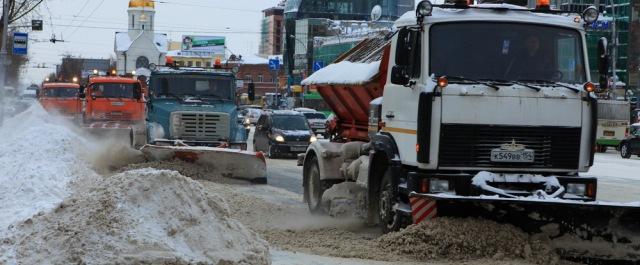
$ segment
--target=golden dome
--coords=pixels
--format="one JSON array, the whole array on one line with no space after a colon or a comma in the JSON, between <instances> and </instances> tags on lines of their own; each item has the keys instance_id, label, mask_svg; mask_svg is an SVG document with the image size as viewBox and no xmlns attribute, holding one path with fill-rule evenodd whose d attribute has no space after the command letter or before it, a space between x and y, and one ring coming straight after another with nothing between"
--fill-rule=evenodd
<instances>
[{"instance_id":1,"label":"golden dome","mask_svg":"<svg viewBox=\"0 0 640 265\"><path fill-rule=\"evenodd\" d=\"M154 1L150 0L130 0L129 4L129 8L140 8L138 7L146 8L144 7L154 8L155 6L155 5Z\"/></svg>"}]
</instances>

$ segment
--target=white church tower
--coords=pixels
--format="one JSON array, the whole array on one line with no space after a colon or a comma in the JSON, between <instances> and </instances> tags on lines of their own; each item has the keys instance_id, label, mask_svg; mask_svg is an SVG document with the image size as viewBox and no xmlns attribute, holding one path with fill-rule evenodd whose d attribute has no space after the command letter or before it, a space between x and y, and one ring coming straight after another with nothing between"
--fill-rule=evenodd
<instances>
[{"instance_id":1,"label":"white church tower","mask_svg":"<svg viewBox=\"0 0 640 265\"><path fill-rule=\"evenodd\" d=\"M115 52L117 56L117 71L119 75L129 74L135 71L137 75L143 74L148 75L149 73L148 68L149 64L164 65L166 61L166 56L168 45L167 35L163 34L155 33L154 29L155 9L155 3L151 0L132 0L129 2L128 15L128 32L117 32L115 38Z\"/></svg>"}]
</instances>

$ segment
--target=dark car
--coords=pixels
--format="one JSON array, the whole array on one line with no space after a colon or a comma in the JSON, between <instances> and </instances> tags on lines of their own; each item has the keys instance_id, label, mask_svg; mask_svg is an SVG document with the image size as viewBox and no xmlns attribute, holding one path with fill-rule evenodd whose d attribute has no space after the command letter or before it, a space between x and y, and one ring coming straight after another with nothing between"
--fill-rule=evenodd
<instances>
[{"instance_id":1,"label":"dark car","mask_svg":"<svg viewBox=\"0 0 640 265\"><path fill-rule=\"evenodd\" d=\"M272 158L287 154L296 154L305 152L310 143L317 140L308 124L307 120L301 113L293 111L266 111L259 118L257 124L253 142L255 151L262 151L266 153L268 157Z\"/></svg>"},{"instance_id":2,"label":"dark car","mask_svg":"<svg viewBox=\"0 0 640 265\"><path fill-rule=\"evenodd\" d=\"M630 127L630 132L628 136L623 140L621 142L618 148L622 157L625 158L630 158L632 155L636 155L640 156L640 124L635 124Z\"/></svg>"}]
</instances>

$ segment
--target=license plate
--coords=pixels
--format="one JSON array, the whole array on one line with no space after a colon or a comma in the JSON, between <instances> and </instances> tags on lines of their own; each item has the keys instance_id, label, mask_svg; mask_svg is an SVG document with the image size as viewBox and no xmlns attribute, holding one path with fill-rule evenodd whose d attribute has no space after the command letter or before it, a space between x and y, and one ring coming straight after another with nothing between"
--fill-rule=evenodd
<instances>
[{"instance_id":1,"label":"license plate","mask_svg":"<svg viewBox=\"0 0 640 265\"><path fill-rule=\"evenodd\" d=\"M604 136L610 137L614 137L615 135L615 131L605 131L603 132Z\"/></svg>"},{"instance_id":2,"label":"license plate","mask_svg":"<svg viewBox=\"0 0 640 265\"><path fill-rule=\"evenodd\" d=\"M529 163L534 162L534 151L532 150L508 151L504 150L497 149L499 150L492 150L491 155L491 162L506 162L525 163Z\"/></svg>"},{"instance_id":3,"label":"license plate","mask_svg":"<svg viewBox=\"0 0 640 265\"><path fill-rule=\"evenodd\" d=\"M124 106L125 103L123 102L111 102L111 105L114 106Z\"/></svg>"},{"instance_id":4,"label":"license plate","mask_svg":"<svg viewBox=\"0 0 640 265\"><path fill-rule=\"evenodd\" d=\"M292 152L301 152L306 151L307 147L305 146L291 146L290 149Z\"/></svg>"},{"instance_id":5,"label":"license plate","mask_svg":"<svg viewBox=\"0 0 640 265\"><path fill-rule=\"evenodd\" d=\"M327 131L324 129L316 129L317 134L318 133L323 133Z\"/></svg>"}]
</instances>

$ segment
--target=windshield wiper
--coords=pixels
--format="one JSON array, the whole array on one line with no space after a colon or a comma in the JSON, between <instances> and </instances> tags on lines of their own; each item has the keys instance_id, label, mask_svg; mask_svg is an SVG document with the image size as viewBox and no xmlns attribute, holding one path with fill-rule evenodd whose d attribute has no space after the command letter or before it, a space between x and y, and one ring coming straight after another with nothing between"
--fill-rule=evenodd
<instances>
[{"instance_id":1,"label":"windshield wiper","mask_svg":"<svg viewBox=\"0 0 640 265\"><path fill-rule=\"evenodd\" d=\"M492 82L488 82L467 78L460 76L448 76L444 76L450 80L453 79L463 81L470 82L474 84L479 84L487 86L496 89L494 90L499 90L500 88L498 85Z\"/></svg>"},{"instance_id":2,"label":"windshield wiper","mask_svg":"<svg viewBox=\"0 0 640 265\"><path fill-rule=\"evenodd\" d=\"M575 92L575 93L579 93L580 91L580 89L562 84L561 84L557 82L546 80L518 80L518 82L533 83L544 84L558 86L566 88L571 90Z\"/></svg>"},{"instance_id":3,"label":"windshield wiper","mask_svg":"<svg viewBox=\"0 0 640 265\"><path fill-rule=\"evenodd\" d=\"M180 97L174 94L170 93L164 93L159 95L160 96L162 96L174 98L180 101L182 101L184 100Z\"/></svg>"}]
</instances>

